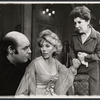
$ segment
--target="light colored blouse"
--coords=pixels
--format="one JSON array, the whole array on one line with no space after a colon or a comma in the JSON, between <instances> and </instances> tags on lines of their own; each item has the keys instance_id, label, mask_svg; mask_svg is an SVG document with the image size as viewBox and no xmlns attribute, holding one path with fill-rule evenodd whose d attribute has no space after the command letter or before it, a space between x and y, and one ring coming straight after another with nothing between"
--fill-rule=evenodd
<instances>
[{"instance_id":1,"label":"light colored blouse","mask_svg":"<svg viewBox=\"0 0 100 100\"><path fill-rule=\"evenodd\" d=\"M38 57L31 62L27 68L25 73L16 92L16 95L22 95L20 94L29 95L66 95L66 93L71 86L73 85L74 77L75 76L77 72L74 68L73 66L69 68L66 68L66 66L61 64L57 59L54 59L55 64L51 66L55 66L56 68L56 73L54 74L49 74L44 70L42 66L47 66L42 56L41 56L39 57Z\"/></svg>"}]
</instances>

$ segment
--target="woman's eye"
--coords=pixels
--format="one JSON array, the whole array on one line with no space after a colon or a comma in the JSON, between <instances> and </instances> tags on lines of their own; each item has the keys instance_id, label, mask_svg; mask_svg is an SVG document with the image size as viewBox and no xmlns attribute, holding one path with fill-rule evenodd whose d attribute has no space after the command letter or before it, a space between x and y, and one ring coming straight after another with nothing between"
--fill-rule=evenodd
<instances>
[{"instance_id":1,"label":"woman's eye","mask_svg":"<svg viewBox=\"0 0 100 100\"><path fill-rule=\"evenodd\" d=\"M80 24L81 22L82 21L77 22Z\"/></svg>"},{"instance_id":2,"label":"woman's eye","mask_svg":"<svg viewBox=\"0 0 100 100\"><path fill-rule=\"evenodd\" d=\"M51 46L47 44L46 47L50 47Z\"/></svg>"},{"instance_id":3,"label":"woman's eye","mask_svg":"<svg viewBox=\"0 0 100 100\"><path fill-rule=\"evenodd\" d=\"M41 44L38 46L43 47L43 45Z\"/></svg>"}]
</instances>

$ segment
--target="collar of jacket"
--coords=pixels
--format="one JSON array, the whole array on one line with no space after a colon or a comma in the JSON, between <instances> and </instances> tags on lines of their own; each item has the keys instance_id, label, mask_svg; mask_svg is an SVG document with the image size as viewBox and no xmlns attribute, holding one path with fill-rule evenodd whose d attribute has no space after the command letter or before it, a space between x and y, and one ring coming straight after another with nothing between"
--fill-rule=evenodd
<instances>
[{"instance_id":1,"label":"collar of jacket","mask_svg":"<svg viewBox=\"0 0 100 100\"><path fill-rule=\"evenodd\" d=\"M91 26L91 31L90 38L95 38L96 40L97 36L96 34L99 32L97 31ZM75 36L81 36L81 34L77 31L76 31L72 34Z\"/></svg>"}]
</instances>

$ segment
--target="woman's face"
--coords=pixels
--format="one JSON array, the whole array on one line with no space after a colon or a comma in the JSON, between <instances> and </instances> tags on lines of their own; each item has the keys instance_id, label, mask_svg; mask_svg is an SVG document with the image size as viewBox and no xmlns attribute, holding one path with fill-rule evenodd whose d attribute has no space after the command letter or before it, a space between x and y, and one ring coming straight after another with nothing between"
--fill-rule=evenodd
<instances>
[{"instance_id":1,"label":"woman's face","mask_svg":"<svg viewBox=\"0 0 100 100\"><path fill-rule=\"evenodd\" d=\"M51 57L52 57L53 52L54 54L55 48L55 47L47 41L46 40L42 40L42 42L40 46L40 51L43 57L43 58L47 59Z\"/></svg>"},{"instance_id":2,"label":"woman's face","mask_svg":"<svg viewBox=\"0 0 100 100\"><path fill-rule=\"evenodd\" d=\"M90 20L87 21L79 17L75 18L74 17L74 21L76 30L80 33L87 33L88 29L88 26L90 22Z\"/></svg>"}]
</instances>

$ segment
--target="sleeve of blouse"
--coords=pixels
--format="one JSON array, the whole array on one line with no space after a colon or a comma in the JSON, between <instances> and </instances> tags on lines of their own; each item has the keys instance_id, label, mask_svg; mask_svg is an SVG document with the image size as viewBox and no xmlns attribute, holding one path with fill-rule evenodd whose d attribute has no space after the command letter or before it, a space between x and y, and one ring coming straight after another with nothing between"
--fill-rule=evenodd
<instances>
[{"instance_id":1,"label":"sleeve of blouse","mask_svg":"<svg viewBox=\"0 0 100 100\"><path fill-rule=\"evenodd\" d=\"M32 94L35 95L35 88L36 84L35 77L35 60L33 60L26 69L25 73L20 83L15 95L28 95Z\"/></svg>"},{"instance_id":2,"label":"sleeve of blouse","mask_svg":"<svg viewBox=\"0 0 100 100\"><path fill-rule=\"evenodd\" d=\"M62 65L59 61L58 63L58 67L59 65L58 70L58 74L59 76L55 86L55 93L58 95L66 95L66 93L73 84L74 78L74 77L77 73L77 71L72 65L70 68L66 68L66 66Z\"/></svg>"}]
</instances>

